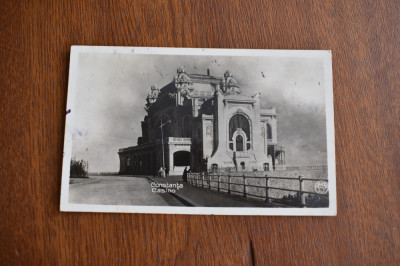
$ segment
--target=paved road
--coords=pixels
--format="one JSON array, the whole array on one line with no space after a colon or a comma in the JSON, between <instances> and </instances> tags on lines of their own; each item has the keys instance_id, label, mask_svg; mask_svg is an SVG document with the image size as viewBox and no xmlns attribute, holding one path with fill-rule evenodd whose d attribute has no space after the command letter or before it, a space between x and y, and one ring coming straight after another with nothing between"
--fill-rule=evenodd
<instances>
[{"instance_id":1,"label":"paved road","mask_svg":"<svg viewBox=\"0 0 400 266\"><path fill-rule=\"evenodd\" d=\"M131 205L154 206L183 206L183 204L166 192L161 194L156 193L152 193L149 179L144 177L126 176L96 176L88 179L75 179L73 183L70 185L69 198L70 203L92 204L113 205Z\"/></svg>"}]
</instances>

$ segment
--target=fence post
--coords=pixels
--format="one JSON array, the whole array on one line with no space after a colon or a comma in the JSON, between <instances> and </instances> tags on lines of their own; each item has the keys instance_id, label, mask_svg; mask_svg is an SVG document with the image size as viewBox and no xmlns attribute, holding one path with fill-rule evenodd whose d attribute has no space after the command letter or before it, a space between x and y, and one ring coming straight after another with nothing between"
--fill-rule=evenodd
<instances>
[{"instance_id":1,"label":"fence post","mask_svg":"<svg viewBox=\"0 0 400 266\"><path fill-rule=\"evenodd\" d=\"M220 175L218 172L218 180L217 187L217 191L220 192Z\"/></svg>"},{"instance_id":2,"label":"fence post","mask_svg":"<svg viewBox=\"0 0 400 266\"><path fill-rule=\"evenodd\" d=\"M202 188L204 188L204 172L202 172L201 174L202 180L201 178L202 184Z\"/></svg>"},{"instance_id":3,"label":"fence post","mask_svg":"<svg viewBox=\"0 0 400 266\"><path fill-rule=\"evenodd\" d=\"M266 197L265 201L268 203L270 203L273 201L270 198L269 192L269 188L270 184L269 183L269 179L268 175L265 175L265 182L266 188L265 186Z\"/></svg>"},{"instance_id":4,"label":"fence post","mask_svg":"<svg viewBox=\"0 0 400 266\"><path fill-rule=\"evenodd\" d=\"M197 176L197 180L196 185L199 186L200 186L200 179L201 173L198 173Z\"/></svg>"},{"instance_id":5,"label":"fence post","mask_svg":"<svg viewBox=\"0 0 400 266\"><path fill-rule=\"evenodd\" d=\"M301 175L299 175L299 182L300 198L300 203L302 207L305 207L306 205L305 201L304 184L303 176Z\"/></svg>"},{"instance_id":6,"label":"fence post","mask_svg":"<svg viewBox=\"0 0 400 266\"><path fill-rule=\"evenodd\" d=\"M228 176L228 194L231 194L231 189L230 184L231 178L229 173Z\"/></svg>"},{"instance_id":7,"label":"fence post","mask_svg":"<svg viewBox=\"0 0 400 266\"><path fill-rule=\"evenodd\" d=\"M246 198L247 197L246 193L247 195L246 190L246 177L243 173L243 195L244 193L243 197Z\"/></svg>"},{"instance_id":8,"label":"fence post","mask_svg":"<svg viewBox=\"0 0 400 266\"><path fill-rule=\"evenodd\" d=\"M210 173L208 173L208 178L209 176L208 181L208 187L211 191L211 178L212 174Z\"/></svg>"}]
</instances>

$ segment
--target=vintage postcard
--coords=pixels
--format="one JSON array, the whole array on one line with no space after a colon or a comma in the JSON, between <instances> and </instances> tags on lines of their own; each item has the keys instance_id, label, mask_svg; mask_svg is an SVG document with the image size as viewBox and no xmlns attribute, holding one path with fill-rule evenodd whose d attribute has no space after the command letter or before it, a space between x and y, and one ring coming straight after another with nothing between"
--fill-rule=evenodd
<instances>
[{"instance_id":1,"label":"vintage postcard","mask_svg":"<svg viewBox=\"0 0 400 266\"><path fill-rule=\"evenodd\" d=\"M336 215L335 150L331 51L319 51L219 49L72 46L71 50L61 196L61 211L192 214L235 215Z\"/></svg>"}]
</instances>

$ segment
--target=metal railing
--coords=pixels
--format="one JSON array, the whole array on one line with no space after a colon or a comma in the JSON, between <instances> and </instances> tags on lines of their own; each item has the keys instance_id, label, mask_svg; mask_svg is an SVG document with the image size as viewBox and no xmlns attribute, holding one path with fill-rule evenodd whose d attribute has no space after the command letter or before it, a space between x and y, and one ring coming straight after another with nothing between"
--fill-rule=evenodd
<instances>
[{"instance_id":1,"label":"metal railing","mask_svg":"<svg viewBox=\"0 0 400 266\"><path fill-rule=\"evenodd\" d=\"M308 166L285 166L285 170L327 170L327 165L310 165Z\"/></svg>"},{"instance_id":2,"label":"metal railing","mask_svg":"<svg viewBox=\"0 0 400 266\"><path fill-rule=\"evenodd\" d=\"M296 194L299 198L299 205L302 207L306 207L306 195L312 195L324 198L329 200L329 194L322 194L305 190L305 182L316 182L321 181L328 182L327 179L304 178L304 176L300 175L296 178L271 176L266 175L261 177L241 175L236 175L228 173L206 173L188 173L188 177L187 182L191 185L229 194L234 194L242 196L244 198L253 198L260 199L268 203L278 202L285 203L281 201L284 199L270 196L272 191L283 191ZM271 180L284 180L297 181L299 189L293 189L271 186ZM249 184L249 180L264 180L264 185L256 184ZM254 188L252 193L250 193L248 188Z\"/></svg>"}]
</instances>

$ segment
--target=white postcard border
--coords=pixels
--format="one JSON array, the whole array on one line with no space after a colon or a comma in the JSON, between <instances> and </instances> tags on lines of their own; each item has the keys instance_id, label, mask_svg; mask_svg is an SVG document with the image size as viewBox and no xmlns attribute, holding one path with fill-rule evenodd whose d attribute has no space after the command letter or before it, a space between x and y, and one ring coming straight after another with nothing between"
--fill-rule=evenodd
<instances>
[{"instance_id":1,"label":"white postcard border","mask_svg":"<svg viewBox=\"0 0 400 266\"><path fill-rule=\"evenodd\" d=\"M337 212L336 191L334 118L333 95L332 64L332 56L331 51L323 50L268 50L232 49L190 48L134 47L79 46L71 46L70 66L68 87L67 106L67 110L72 110L66 116L63 159L60 210L70 212L93 212L116 213L142 213L165 214L186 214L209 215L268 215L295 216L335 216ZM325 92L328 167L329 208L289 208L245 207L184 207L162 206L137 206L115 205L83 204L68 203L69 185L70 164L72 149L72 133L74 116L79 114L74 113L76 86L78 79L78 57L80 53L135 54L183 55L232 56L249 56L300 57L318 57L324 59L325 77Z\"/></svg>"}]
</instances>

